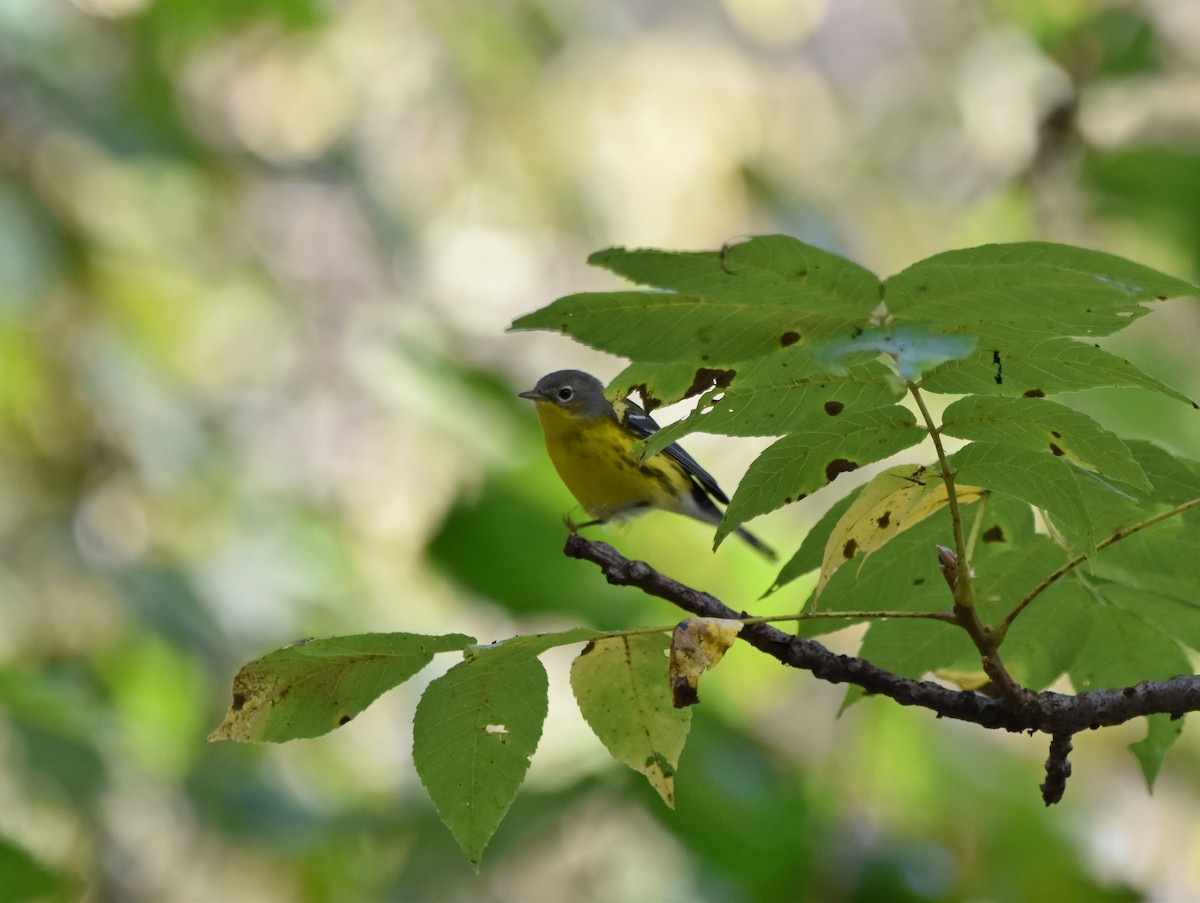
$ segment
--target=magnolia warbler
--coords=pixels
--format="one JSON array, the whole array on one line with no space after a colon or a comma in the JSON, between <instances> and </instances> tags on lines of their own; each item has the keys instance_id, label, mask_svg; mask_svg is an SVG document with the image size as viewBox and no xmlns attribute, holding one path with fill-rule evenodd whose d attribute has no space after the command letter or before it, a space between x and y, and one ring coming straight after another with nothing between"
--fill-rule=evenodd
<instances>
[{"instance_id":1,"label":"magnolia warbler","mask_svg":"<svg viewBox=\"0 0 1200 903\"><path fill-rule=\"evenodd\" d=\"M727 505L729 500L711 475L676 443L640 462L633 447L660 427L642 408L627 399L612 403L605 397L603 384L595 377L578 370L562 370L543 376L533 389L519 394L534 401L552 462L569 491L594 520L583 526L631 517L654 508L686 515L715 526L723 517L713 500ZM775 559L775 553L747 530L739 527L735 532L766 557Z\"/></svg>"}]
</instances>

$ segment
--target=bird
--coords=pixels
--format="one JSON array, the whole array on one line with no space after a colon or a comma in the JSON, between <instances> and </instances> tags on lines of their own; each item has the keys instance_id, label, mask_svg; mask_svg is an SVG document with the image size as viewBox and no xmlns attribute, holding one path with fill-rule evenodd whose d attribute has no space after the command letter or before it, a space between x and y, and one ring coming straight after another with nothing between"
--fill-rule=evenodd
<instances>
[{"instance_id":1,"label":"bird","mask_svg":"<svg viewBox=\"0 0 1200 903\"><path fill-rule=\"evenodd\" d=\"M533 388L518 395L534 401L549 455L565 486L593 520L581 525L572 525L573 529L627 519L654 509L676 512L714 526L724 517L716 502L727 505L730 501L712 476L676 442L640 462L634 446L661 428L639 405L627 399L609 402L600 379L580 370L559 370L542 377ZM776 557L773 550L744 528L737 527L736 534L771 561Z\"/></svg>"}]
</instances>

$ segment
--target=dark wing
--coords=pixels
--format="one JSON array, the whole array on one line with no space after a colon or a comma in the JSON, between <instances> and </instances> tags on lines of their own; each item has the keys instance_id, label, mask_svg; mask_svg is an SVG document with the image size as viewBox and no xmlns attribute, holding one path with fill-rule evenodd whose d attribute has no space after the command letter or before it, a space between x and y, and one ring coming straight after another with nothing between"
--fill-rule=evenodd
<instances>
[{"instance_id":1,"label":"dark wing","mask_svg":"<svg viewBox=\"0 0 1200 903\"><path fill-rule=\"evenodd\" d=\"M673 443L660 452L678 462L699 484L705 491L722 504L728 504L729 500L711 475L705 470L677 443ZM661 428L658 423L637 404L627 399L614 405L614 414L621 423L641 438L646 438Z\"/></svg>"}]
</instances>

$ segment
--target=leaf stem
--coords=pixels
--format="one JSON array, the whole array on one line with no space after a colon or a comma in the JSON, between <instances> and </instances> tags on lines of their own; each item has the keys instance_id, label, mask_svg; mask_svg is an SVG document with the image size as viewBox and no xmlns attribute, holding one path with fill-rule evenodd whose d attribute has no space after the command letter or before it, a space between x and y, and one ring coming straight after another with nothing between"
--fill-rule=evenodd
<instances>
[{"instance_id":1,"label":"leaf stem","mask_svg":"<svg viewBox=\"0 0 1200 903\"><path fill-rule=\"evenodd\" d=\"M1002 662L998 650L998 644L989 628L980 621L976 608L971 577L970 552L964 533L962 518L954 482L956 474L951 468L941 440L940 429L935 423L917 384L907 380L906 385L923 418L936 452L941 476L946 487L948 507L952 523L955 548L951 574L946 565L942 566L953 588L953 620L967 632L980 655L983 669L1007 700L1020 709L1031 695L1013 679Z\"/></svg>"},{"instance_id":2,"label":"leaf stem","mask_svg":"<svg viewBox=\"0 0 1200 903\"><path fill-rule=\"evenodd\" d=\"M744 625L765 624L789 621L796 621L822 619L875 620L898 619L902 618L935 620L947 623L958 623L955 615L949 612L925 611L895 611L880 610L868 611L821 612L733 618ZM592 640L617 638L662 633L672 633L678 622L667 625L651 626L607 631L593 637ZM568 638L564 637L563 641L554 645L570 645L582 641L576 638Z\"/></svg>"},{"instance_id":3,"label":"leaf stem","mask_svg":"<svg viewBox=\"0 0 1200 903\"><path fill-rule=\"evenodd\" d=\"M1070 560L1044 578L1021 599L993 631L993 636L997 645L1002 642L1013 622L1029 604L1058 580L1087 560L1088 555L1081 553ZM1200 496L1152 516L1129 527L1120 529L1096 544L1097 552L1145 529L1200 506Z\"/></svg>"},{"instance_id":4,"label":"leaf stem","mask_svg":"<svg viewBox=\"0 0 1200 903\"><path fill-rule=\"evenodd\" d=\"M952 524L958 569L954 592L955 607L974 608L974 598L971 584L968 549L964 534L960 509L954 484L955 474L951 468L941 440L940 429L935 423L916 382L909 381L905 384L918 407L935 448L941 476L947 491L947 502Z\"/></svg>"}]
</instances>

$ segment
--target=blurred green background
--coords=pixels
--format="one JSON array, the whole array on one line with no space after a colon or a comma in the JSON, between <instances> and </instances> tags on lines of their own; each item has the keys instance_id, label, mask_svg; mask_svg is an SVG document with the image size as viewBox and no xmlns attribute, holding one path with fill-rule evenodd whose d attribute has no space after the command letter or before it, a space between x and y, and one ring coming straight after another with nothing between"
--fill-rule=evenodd
<instances>
[{"instance_id":1,"label":"blurred green background","mask_svg":"<svg viewBox=\"0 0 1200 903\"><path fill-rule=\"evenodd\" d=\"M1200 264L1200 4L925 0L616 0L0 0L0 901L733 901L1180 900L1200 896L1200 749L1189 727L1151 797L1125 748L1142 727L1078 737L1067 800L1045 811L1038 795L1044 740L994 735L871 699L836 718L843 693L737 647L706 686L683 761L674 813L591 739L568 694L569 652L550 653L551 715L528 781L475 876L426 801L409 761L410 719L423 679L395 691L334 736L270 748L207 743L239 665L298 637L369 631L467 632L483 640L583 623L606 627L674 622L678 613L561 556L562 516L572 505L543 454L533 412L513 394L563 365L613 377L621 365L553 335L504 333L509 320L564 293L615 284L583 263L589 251L615 244L710 250L741 234L784 231L889 274L932 252L986 242L1041 238L1095 246L1197 280ZM750 610L775 573L733 542L711 557L707 528L654 514L604 537L676 576ZM1186 392L1200 395L1200 309L1186 301L1166 305L1109 344ZM1200 417L1169 401L1116 390L1075 399L1110 427L1200 458ZM695 436L688 446L730 489L762 443ZM787 554L829 501L818 496L755 527ZM786 612L801 599L792 588L768 604Z\"/></svg>"}]
</instances>

